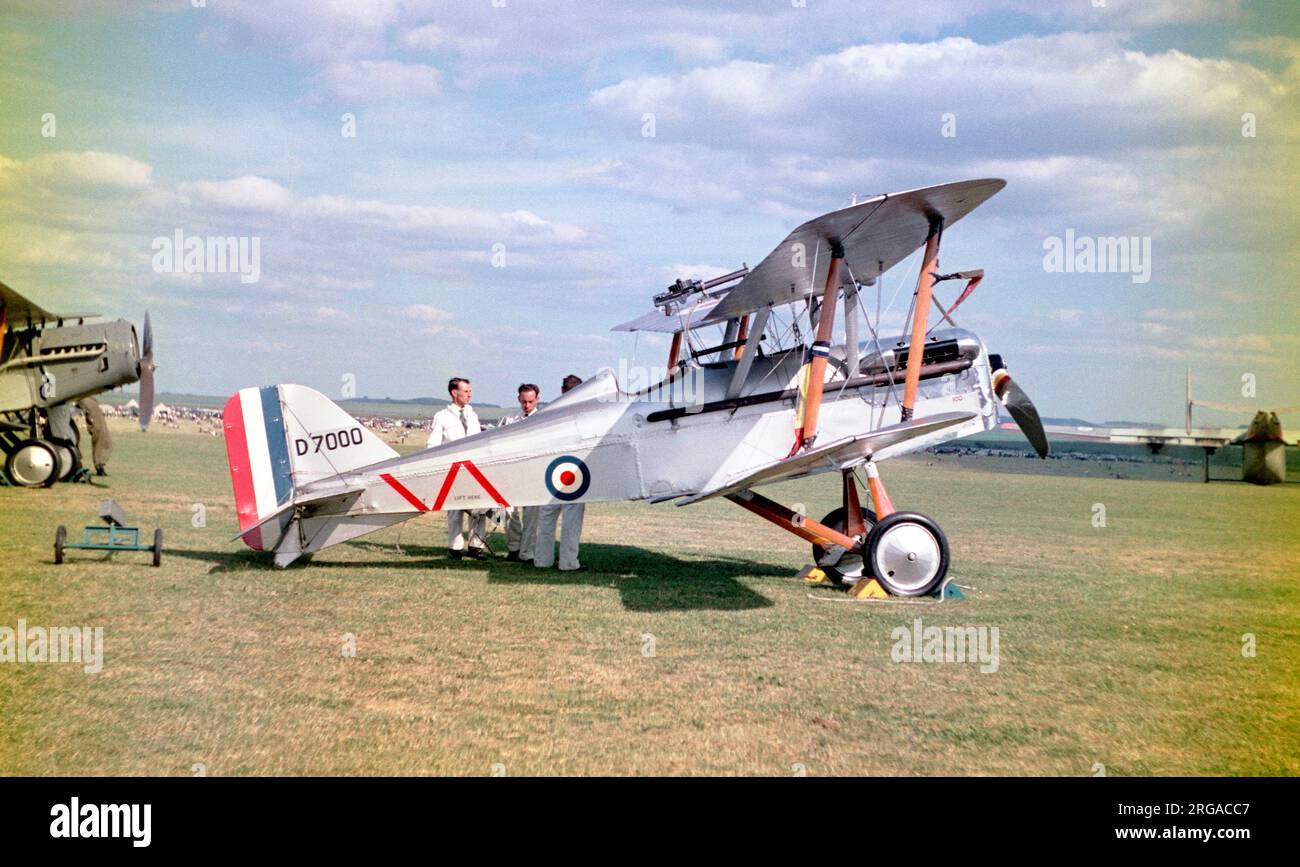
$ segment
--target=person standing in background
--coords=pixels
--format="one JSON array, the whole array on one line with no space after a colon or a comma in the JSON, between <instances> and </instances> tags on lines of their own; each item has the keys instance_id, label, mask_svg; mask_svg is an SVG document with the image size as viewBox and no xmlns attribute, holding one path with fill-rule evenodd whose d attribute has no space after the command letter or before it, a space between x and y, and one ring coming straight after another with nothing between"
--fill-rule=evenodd
<instances>
[{"instance_id":1,"label":"person standing in background","mask_svg":"<svg viewBox=\"0 0 1300 867\"><path fill-rule=\"evenodd\" d=\"M515 507L511 512L506 524L507 548L507 561L531 562L534 557L539 506ZM517 415L503 417L498 424L499 427L522 421L536 412L540 391L537 385L530 383L523 383L517 388L517 399L521 410Z\"/></svg>"},{"instance_id":2,"label":"person standing in background","mask_svg":"<svg viewBox=\"0 0 1300 867\"><path fill-rule=\"evenodd\" d=\"M76 402L76 406L80 409L85 419L88 432L91 438L93 451L92 459L96 476L106 476L106 466L112 454L112 437L100 406L94 397L84 397Z\"/></svg>"},{"instance_id":3,"label":"person standing in background","mask_svg":"<svg viewBox=\"0 0 1300 867\"><path fill-rule=\"evenodd\" d=\"M470 403L472 393L470 380L454 376L447 385L451 403L434 415L432 430L426 443L428 448L454 441L479 433L481 429L480 422ZM481 511L453 509L447 511L448 546L449 554L453 559L460 559L466 555L478 560L486 559L486 514ZM467 517L470 525L468 547L464 535L464 525Z\"/></svg>"},{"instance_id":4,"label":"person standing in background","mask_svg":"<svg viewBox=\"0 0 1300 867\"><path fill-rule=\"evenodd\" d=\"M587 567L582 566L578 558L585 505L580 503L540 505L537 523L534 565L539 568L550 568L555 562L555 536L557 523L562 521L558 569L564 571L585 571ZM563 379L562 394L582 383L581 378L571 374Z\"/></svg>"}]
</instances>

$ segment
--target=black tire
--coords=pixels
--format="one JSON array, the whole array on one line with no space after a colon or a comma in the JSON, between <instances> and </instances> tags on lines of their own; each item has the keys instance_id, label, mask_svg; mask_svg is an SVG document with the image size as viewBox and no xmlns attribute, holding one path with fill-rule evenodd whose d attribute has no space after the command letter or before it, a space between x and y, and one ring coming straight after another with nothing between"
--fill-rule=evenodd
<instances>
[{"instance_id":1,"label":"black tire","mask_svg":"<svg viewBox=\"0 0 1300 867\"><path fill-rule=\"evenodd\" d=\"M15 485L25 487L49 487L57 481L59 476L59 460L55 447L47 441L36 439L26 439L18 443L6 457L5 464L5 473Z\"/></svg>"},{"instance_id":2,"label":"black tire","mask_svg":"<svg viewBox=\"0 0 1300 867\"><path fill-rule=\"evenodd\" d=\"M66 529L64 525L59 525L56 530L56 536L54 546L54 562L56 565L64 563L64 557L66 537Z\"/></svg>"},{"instance_id":3,"label":"black tire","mask_svg":"<svg viewBox=\"0 0 1300 867\"><path fill-rule=\"evenodd\" d=\"M854 583L867 575L862 558L855 555L846 554L836 566L820 566L820 562L827 550L815 542L812 546L814 560L832 582L837 584ZM820 523L841 533L846 533L846 510L841 506L827 514ZM863 507L861 511L868 535L877 521L874 512Z\"/></svg>"},{"instance_id":4,"label":"black tire","mask_svg":"<svg viewBox=\"0 0 1300 867\"><path fill-rule=\"evenodd\" d=\"M154 543L152 549L152 564L155 568L160 566L163 547L163 532L160 528L156 528L154 535Z\"/></svg>"},{"instance_id":5,"label":"black tire","mask_svg":"<svg viewBox=\"0 0 1300 867\"><path fill-rule=\"evenodd\" d=\"M892 595L906 597L932 594L943 582L949 566L949 550L946 538L936 522L923 514L912 512L894 512L873 527L868 537L866 561L874 578ZM907 540L919 543L920 550L911 552L908 563L916 563L918 556L922 562L914 574L903 574L902 562L892 564L882 561L901 554ZM916 535L909 539L898 537L899 530L920 528L927 535ZM927 568L925 563L933 558L933 565Z\"/></svg>"}]
</instances>

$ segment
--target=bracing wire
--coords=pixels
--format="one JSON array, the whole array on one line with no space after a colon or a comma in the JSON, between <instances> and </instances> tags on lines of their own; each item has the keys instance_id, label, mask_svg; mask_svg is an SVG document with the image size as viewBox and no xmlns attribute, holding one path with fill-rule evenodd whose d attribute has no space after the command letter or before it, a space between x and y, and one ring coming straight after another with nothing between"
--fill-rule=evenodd
<instances>
[{"instance_id":1,"label":"bracing wire","mask_svg":"<svg viewBox=\"0 0 1300 867\"><path fill-rule=\"evenodd\" d=\"M884 358L879 333L883 316L892 310L901 289L910 273L910 269L901 276L888 303L882 311L881 305L883 286L885 275L882 271L876 282L877 288L876 313L874 326L866 309L866 305L859 305L864 320L871 335L877 358ZM901 403L894 374L898 368L894 365L886 370L890 373L889 382L889 395L892 395L896 403ZM879 417L876 423L877 428L882 424L888 400L881 404ZM850 278L856 281L850 267Z\"/></svg>"}]
</instances>

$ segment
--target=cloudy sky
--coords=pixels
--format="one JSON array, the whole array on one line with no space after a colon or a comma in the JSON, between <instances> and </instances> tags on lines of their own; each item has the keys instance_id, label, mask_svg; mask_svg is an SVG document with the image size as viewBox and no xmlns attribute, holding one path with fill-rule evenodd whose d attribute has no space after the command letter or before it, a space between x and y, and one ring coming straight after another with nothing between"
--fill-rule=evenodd
<instances>
[{"instance_id":1,"label":"cloudy sky","mask_svg":"<svg viewBox=\"0 0 1300 867\"><path fill-rule=\"evenodd\" d=\"M439 396L450 374L471 376L480 402L507 403L520 379L537 381L553 395L562 376L625 363L662 364L664 341L611 333L608 327L649 309L649 297L678 275L709 276L760 260L795 224L861 196L974 177L1005 177L1008 188L944 236L944 270L984 267L989 275L957 319L983 336L1048 415L1179 422L1183 369L1192 365L1202 398L1277 406L1300 403L1300 312L1296 255L1300 125L1300 20L1295 4L1209 0L1024 0L657 2L221 0L134 3L0 2L0 280L48 307L154 319L163 390L223 395L243 386L296 380L335 395L350 374L360 396ZM154 240L183 235L258 237L261 275L157 272ZM1073 235L1150 238L1149 280L1127 273L1055 273L1044 269L1045 241ZM885 302L902 286L888 321L900 322L919 263L914 256L882 281ZM1242 375L1256 377L1258 401L1241 397ZM1205 424L1239 421L1207 410Z\"/></svg>"}]
</instances>

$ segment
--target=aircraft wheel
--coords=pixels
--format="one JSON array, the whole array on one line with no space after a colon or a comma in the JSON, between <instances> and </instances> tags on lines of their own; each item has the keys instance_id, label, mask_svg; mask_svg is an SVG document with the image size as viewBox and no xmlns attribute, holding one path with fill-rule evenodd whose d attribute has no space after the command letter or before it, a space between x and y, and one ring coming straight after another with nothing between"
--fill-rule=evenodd
<instances>
[{"instance_id":1,"label":"aircraft wheel","mask_svg":"<svg viewBox=\"0 0 1300 867\"><path fill-rule=\"evenodd\" d=\"M16 485L26 487L49 487L59 478L59 460L54 446L44 440L28 439L20 442L6 458L5 467L6 474Z\"/></svg>"},{"instance_id":2,"label":"aircraft wheel","mask_svg":"<svg viewBox=\"0 0 1300 867\"><path fill-rule=\"evenodd\" d=\"M56 537L54 547L54 562L56 565L64 563L64 556L66 537L66 528L62 525L58 525L56 532Z\"/></svg>"},{"instance_id":3,"label":"aircraft wheel","mask_svg":"<svg viewBox=\"0 0 1300 867\"><path fill-rule=\"evenodd\" d=\"M949 566L949 548L945 537L936 522L924 515L912 512L895 512L875 525L868 537L867 558L871 573L891 595L907 597L925 595L933 592L942 582Z\"/></svg>"},{"instance_id":4,"label":"aircraft wheel","mask_svg":"<svg viewBox=\"0 0 1300 867\"><path fill-rule=\"evenodd\" d=\"M833 583L853 584L860 580L866 572L864 559L861 554L844 553L834 565L820 565L827 550L815 543L812 545L814 560ZM846 532L846 511L842 506L825 515L820 523L841 533ZM862 507L861 512L868 536L876 520L875 513Z\"/></svg>"},{"instance_id":5,"label":"aircraft wheel","mask_svg":"<svg viewBox=\"0 0 1300 867\"><path fill-rule=\"evenodd\" d=\"M161 528L156 528L154 535L154 543L152 549L152 565L156 567L160 566L163 543L163 533Z\"/></svg>"},{"instance_id":6,"label":"aircraft wheel","mask_svg":"<svg viewBox=\"0 0 1300 867\"><path fill-rule=\"evenodd\" d=\"M59 460L58 481L65 481L72 477L81 467L81 457L79 449L75 446L59 441L50 441Z\"/></svg>"}]
</instances>

